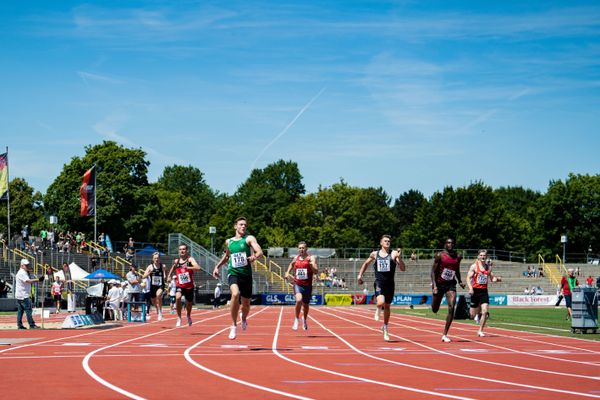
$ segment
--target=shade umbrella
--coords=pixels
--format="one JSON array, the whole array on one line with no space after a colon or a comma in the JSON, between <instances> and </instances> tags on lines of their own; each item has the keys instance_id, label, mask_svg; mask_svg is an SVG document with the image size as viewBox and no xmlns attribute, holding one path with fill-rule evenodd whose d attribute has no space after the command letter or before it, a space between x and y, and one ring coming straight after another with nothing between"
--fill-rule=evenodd
<instances>
[{"instance_id":1,"label":"shade umbrella","mask_svg":"<svg viewBox=\"0 0 600 400\"><path fill-rule=\"evenodd\" d=\"M96 280L111 279L120 279L120 277L104 269L99 269L95 271L94 271L85 277L84 279Z\"/></svg>"}]
</instances>

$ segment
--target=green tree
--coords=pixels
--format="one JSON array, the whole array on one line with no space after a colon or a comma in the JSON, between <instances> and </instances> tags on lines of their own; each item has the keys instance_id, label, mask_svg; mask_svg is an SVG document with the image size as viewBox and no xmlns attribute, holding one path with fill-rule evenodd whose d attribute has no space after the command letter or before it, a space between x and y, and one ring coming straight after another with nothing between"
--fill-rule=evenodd
<instances>
[{"instance_id":1,"label":"green tree","mask_svg":"<svg viewBox=\"0 0 600 400\"><path fill-rule=\"evenodd\" d=\"M25 179L17 177L11 180L9 184L11 215L11 236L18 235L26 224L29 228L30 235L38 235L41 224L44 222L43 216L44 210L41 193L36 191L29 185ZM0 217L1 215L0 230L4 237L8 235L7 217L8 213L8 202L4 201L0 203Z\"/></svg>"},{"instance_id":2,"label":"green tree","mask_svg":"<svg viewBox=\"0 0 600 400\"><path fill-rule=\"evenodd\" d=\"M397 222L395 229L391 234L398 235L403 230L409 227L414 222L415 216L420 207L428 201L420 191L412 189L400 195L395 201L392 210Z\"/></svg>"},{"instance_id":3,"label":"green tree","mask_svg":"<svg viewBox=\"0 0 600 400\"><path fill-rule=\"evenodd\" d=\"M50 186L44 198L44 202L49 213L58 216L60 228L93 233L93 217L79 217L80 206L79 189L85 171L95 165L97 166L97 211L98 233L102 231L108 234L115 240L126 240L127 236L145 237L157 212L157 201L152 192L148 190L147 169L149 163L145 158L145 152L140 149L128 149L112 141L106 141L101 144L85 147L86 154L81 158L74 156Z\"/></svg>"}]
</instances>

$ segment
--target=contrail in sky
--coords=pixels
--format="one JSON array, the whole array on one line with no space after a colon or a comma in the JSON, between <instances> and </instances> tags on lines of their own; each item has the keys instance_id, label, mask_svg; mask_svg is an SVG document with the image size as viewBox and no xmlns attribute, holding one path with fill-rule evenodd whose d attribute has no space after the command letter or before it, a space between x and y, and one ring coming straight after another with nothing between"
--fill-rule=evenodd
<instances>
[{"instance_id":1,"label":"contrail in sky","mask_svg":"<svg viewBox=\"0 0 600 400\"><path fill-rule=\"evenodd\" d=\"M307 104L303 107L286 127L270 142L264 147L257 157L253 162L251 166L252 171L255 167L256 163L269 148L271 146L288 131L299 118L311 105L325 90L327 88L323 87Z\"/></svg>"}]
</instances>

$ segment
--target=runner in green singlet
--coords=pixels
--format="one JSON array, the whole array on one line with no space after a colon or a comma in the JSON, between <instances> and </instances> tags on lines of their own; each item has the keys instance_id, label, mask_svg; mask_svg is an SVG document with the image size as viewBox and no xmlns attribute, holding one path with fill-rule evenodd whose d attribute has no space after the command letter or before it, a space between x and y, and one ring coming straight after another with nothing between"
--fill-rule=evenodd
<instances>
[{"instance_id":1,"label":"runner in green singlet","mask_svg":"<svg viewBox=\"0 0 600 400\"><path fill-rule=\"evenodd\" d=\"M228 281L231 292L231 312L232 324L229 335L229 339L235 339L237 335L237 322L241 299L241 322L242 330L246 330L247 326L247 319L250 309L250 303L252 295L252 272L251 263L263 255L262 249L257 242L254 236L246 234L247 226L247 222L244 217L240 217L234 222L235 236L226 240L225 247L225 253L221 259L216 265L213 272L213 276L218 279L220 275L219 268L227 262L228 268Z\"/></svg>"}]
</instances>

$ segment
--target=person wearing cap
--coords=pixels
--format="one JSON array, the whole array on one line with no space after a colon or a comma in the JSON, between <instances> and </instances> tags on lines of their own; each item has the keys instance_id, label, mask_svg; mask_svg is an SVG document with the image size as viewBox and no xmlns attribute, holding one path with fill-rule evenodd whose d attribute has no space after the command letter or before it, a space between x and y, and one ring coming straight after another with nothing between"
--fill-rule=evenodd
<instances>
[{"instance_id":1,"label":"person wearing cap","mask_svg":"<svg viewBox=\"0 0 600 400\"><path fill-rule=\"evenodd\" d=\"M214 296L213 308L218 308L220 304L220 299L222 292L222 285L219 281L215 287Z\"/></svg>"},{"instance_id":2,"label":"person wearing cap","mask_svg":"<svg viewBox=\"0 0 600 400\"><path fill-rule=\"evenodd\" d=\"M122 295L119 282L115 280L109 281L110 288L107 295L106 301L108 306L114 314L112 319L116 320L121 319L120 312L120 301Z\"/></svg>"},{"instance_id":3,"label":"person wearing cap","mask_svg":"<svg viewBox=\"0 0 600 400\"><path fill-rule=\"evenodd\" d=\"M43 281L44 277L36 278L32 276L28 268L29 268L30 262L26 259L22 259L20 263L20 268L16 275L15 281L16 285L15 290L15 296L17 303L17 325L18 329L26 329L22 322L23 313L25 312L30 329L35 329L39 328L33 319L32 312L32 306L30 297L32 284Z\"/></svg>"},{"instance_id":4,"label":"person wearing cap","mask_svg":"<svg viewBox=\"0 0 600 400\"><path fill-rule=\"evenodd\" d=\"M579 283L574 275L575 272L573 268L569 268L567 271L567 275L563 276L561 280L561 293L564 297L566 305L567 310L567 314L566 319L569 320L572 316L572 289L580 284Z\"/></svg>"}]
</instances>

